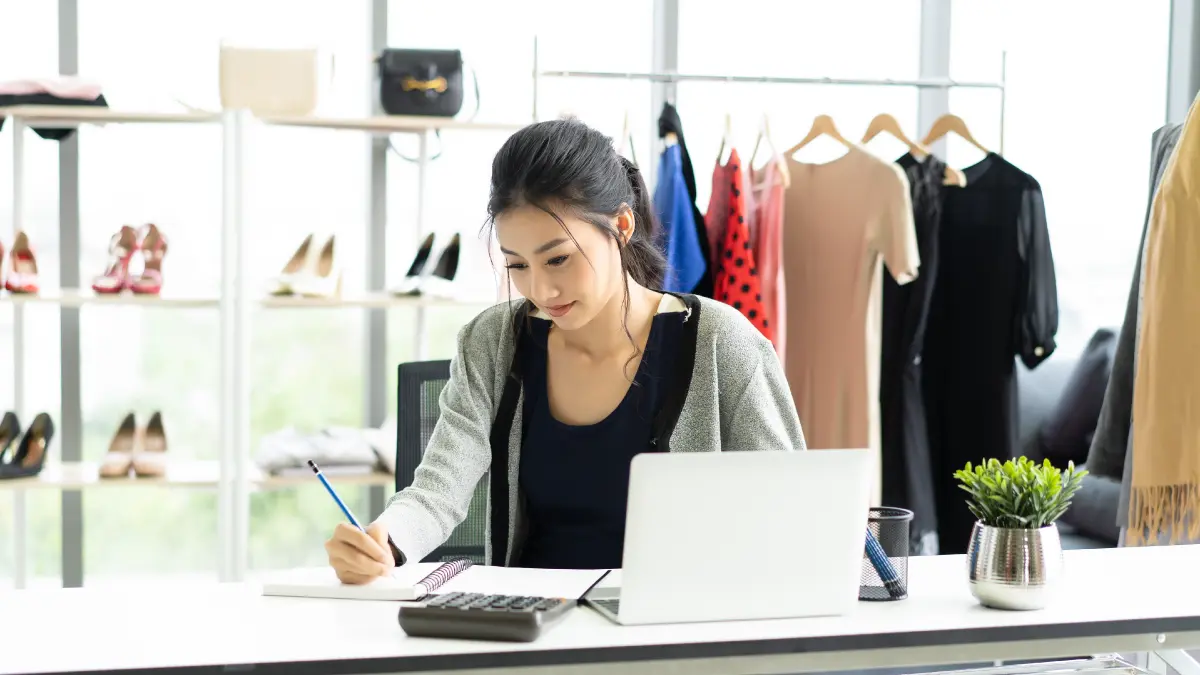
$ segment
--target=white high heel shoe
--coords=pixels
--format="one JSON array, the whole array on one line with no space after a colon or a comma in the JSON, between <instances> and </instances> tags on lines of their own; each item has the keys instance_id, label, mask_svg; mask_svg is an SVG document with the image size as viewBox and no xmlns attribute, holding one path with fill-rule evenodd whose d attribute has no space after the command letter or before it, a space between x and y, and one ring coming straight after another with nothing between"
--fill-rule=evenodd
<instances>
[{"instance_id":1,"label":"white high heel shoe","mask_svg":"<svg viewBox=\"0 0 1200 675\"><path fill-rule=\"evenodd\" d=\"M291 283L294 294L312 298L337 298L341 296L342 280L343 275L335 255L335 234L327 240L313 260L312 264L306 267L303 272L294 276Z\"/></svg>"}]
</instances>

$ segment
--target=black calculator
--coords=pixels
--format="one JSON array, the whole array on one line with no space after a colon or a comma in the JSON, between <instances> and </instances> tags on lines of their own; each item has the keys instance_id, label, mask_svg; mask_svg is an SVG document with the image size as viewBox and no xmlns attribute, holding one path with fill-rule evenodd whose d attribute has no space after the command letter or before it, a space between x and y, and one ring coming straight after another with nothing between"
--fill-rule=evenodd
<instances>
[{"instance_id":1,"label":"black calculator","mask_svg":"<svg viewBox=\"0 0 1200 675\"><path fill-rule=\"evenodd\" d=\"M408 636L422 637L531 642L564 618L578 603L573 599L526 596L492 595L457 592L427 595L417 601L402 602L397 619L401 627Z\"/></svg>"}]
</instances>

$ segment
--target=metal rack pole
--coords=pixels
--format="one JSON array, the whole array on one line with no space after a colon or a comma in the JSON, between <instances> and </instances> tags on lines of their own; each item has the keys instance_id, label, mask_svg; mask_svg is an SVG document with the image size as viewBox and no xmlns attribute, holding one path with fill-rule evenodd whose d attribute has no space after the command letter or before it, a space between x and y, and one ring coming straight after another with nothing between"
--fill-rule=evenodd
<instances>
[{"instance_id":1,"label":"metal rack pole","mask_svg":"<svg viewBox=\"0 0 1200 675\"><path fill-rule=\"evenodd\" d=\"M1007 51L1002 49L1001 56L1001 69L1000 98L999 142L999 153L1003 156L1004 150L1007 95Z\"/></svg>"},{"instance_id":2,"label":"metal rack pole","mask_svg":"<svg viewBox=\"0 0 1200 675\"><path fill-rule=\"evenodd\" d=\"M634 72L557 70L559 71L538 71L538 77L591 79L625 79L667 83L694 82L808 85L867 86L890 86L928 88L974 88L997 89L1004 87L1002 83L979 81L959 81L947 78L905 79L836 78L824 77L788 77L698 74L670 72Z\"/></svg>"},{"instance_id":3,"label":"metal rack pole","mask_svg":"<svg viewBox=\"0 0 1200 675\"><path fill-rule=\"evenodd\" d=\"M12 179L13 183L12 216L13 240L23 227L25 190L24 177L26 124L20 117L12 119L13 149ZM26 497L26 490L17 489L12 491L14 503L13 553L14 557L14 586L19 590L27 585L28 543ZM25 388L24 367L25 361L24 302L14 302L13 309L13 409L19 419L25 419Z\"/></svg>"},{"instance_id":4,"label":"metal rack pole","mask_svg":"<svg viewBox=\"0 0 1200 675\"><path fill-rule=\"evenodd\" d=\"M388 137L372 134L368 140L369 200L366 240L368 244L366 258L367 290L383 293L387 286L388 215ZM364 426L370 428L380 427L387 417L389 367L388 346L388 311L383 308L372 308L365 311L365 351L364 374L365 384L364 399L365 405ZM368 31L372 53L381 53L388 45L388 0L371 0ZM382 486L371 486L367 491L367 512L372 520L382 511L385 504L385 496ZM383 113L377 94L373 93L368 97L368 106L374 116Z\"/></svg>"},{"instance_id":5,"label":"metal rack pole","mask_svg":"<svg viewBox=\"0 0 1200 675\"><path fill-rule=\"evenodd\" d=\"M418 235L423 237L426 233L426 215L428 203L429 145L429 139L430 133L428 129L423 129L418 133L419 148L417 172L416 229ZM415 309L415 320L413 325L415 350L414 359L418 361L426 360L428 349L427 322L428 309L425 303L420 303Z\"/></svg>"},{"instance_id":6,"label":"metal rack pole","mask_svg":"<svg viewBox=\"0 0 1200 675\"><path fill-rule=\"evenodd\" d=\"M248 360L250 319L247 298L245 235L243 220L244 143L247 112L232 109L222 115L223 151L221 296L219 304L221 377L220 382L220 421L221 435L218 507L219 580L238 581L243 578L247 565L249 502L246 466L249 441L250 408Z\"/></svg>"},{"instance_id":7,"label":"metal rack pole","mask_svg":"<svg viewBox=\"0 0 1200 675\"><path fill-rule=\"evenodd\" d=\"M533 51L532 60L533 64L532 79L532 101L531 118L532 122L538 122L538 108L540 75L538 45L538 39L536 34L533 39Z\"/></svg>"}]
</instances>

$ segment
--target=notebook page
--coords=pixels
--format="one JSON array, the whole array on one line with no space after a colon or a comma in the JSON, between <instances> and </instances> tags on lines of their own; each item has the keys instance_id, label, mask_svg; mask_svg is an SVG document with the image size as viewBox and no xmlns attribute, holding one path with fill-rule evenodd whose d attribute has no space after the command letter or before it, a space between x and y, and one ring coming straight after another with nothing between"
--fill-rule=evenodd
<instances>
[{"instance_id":1,"label":"notebook page","mask_svg":"<svg viewBox=\"0 0 1200 675\"><path fill-rule=\"evenodd\" d=\"M381 600L409 600L417 598L415 583L438 566L437 563L418 563L397 568L389 575L382 576L364 584L343 584L330 567L298 569L274 575L263 584L261 592L265 595L342 599Z\"/></svg>"},{"instance_id":2,"label":"notebook page","mask_svg":"<svg viewBox=\"0 0 1200 675\"><path fill-rule=\"evenodd\" d=\"M538 569L475 565L465 570L434 592L439 593L458 592L506 595L551 597L578 599L608 571L605 570Z\"/></svg>"}]
</instances>

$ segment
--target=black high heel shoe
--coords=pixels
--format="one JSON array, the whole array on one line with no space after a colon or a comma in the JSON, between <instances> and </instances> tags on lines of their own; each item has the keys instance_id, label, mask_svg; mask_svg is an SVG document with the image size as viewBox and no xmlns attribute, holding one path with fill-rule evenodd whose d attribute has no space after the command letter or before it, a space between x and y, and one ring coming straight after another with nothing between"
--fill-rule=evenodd
<instances>
[{"instance_id":1,"label":"black high heel shoe","mask_svg":"<svg viewBox=\"0 0 1200 675\"><path fill-rule=\"evenodd\" d=\"M455 297L453 283L458 269L461 251L460 235L456 233L441 254L433 270L423 282L420 287L420 294L432 297L451 298Z\"/></svg>"},{"instance_id":2,"label":"black high heel shoe","mask_svg":"<svg viewBox=\"0 0 1200 675\"><path fill-rule=\"evenodd\" d=\"M43 468L55 430L55 426L49 415L45 413L39 413L21 438L15 455L9 463L0 465L0 479L11 479L28 477L37 475Z\"/></svg>"},{"instance_id":3,"label":"black high heel shoe","mask_svg":"<svg viewBox=\"0 0 1200 675\"><path fill-rule=\"evenodd\" d=\"M449 282L453 281L456 275L460 256L460 235L456 233L453 236L450 243L442 253L432 274Z\"/></svg>"},{"instance_id":4,"label":"black high heel shoe","mask_svg":"<svg viewBox=\"0 0 1200 675\"><path fill-rule=\"evenodd\" d=\"M18 441L20 437L20 420L17 419L17 413L11 412L4 413L4 420L0 420L0 466L4 466L5 459L8 455L8 450L12 449L14 443Z\"/></svg>"},{"instance_id":5,"label":"black high heel shoe","mask_svg":"<svg viewBox=\"0 0 1200 675\"><path fill-rule=\"evenodd\" d=\"M403 280L393 292L396 295L417 295L420 291L420 285L432 253L435 237L435 233L430 233L424 239Z\"/></svg>"},{"instance_id":6,"label":"black high heel shoe","mask_svg":"<svg viewBox=\"0 0 1200 675\"><path fill-rule=\"evenodd\" d=\"M10 411L5 413L2 420L0 420L0 467L4 464L6 458L11 448L18 440L21 434L21 429L19 421L15 413Z\"/></svg>"}]
</instances>

